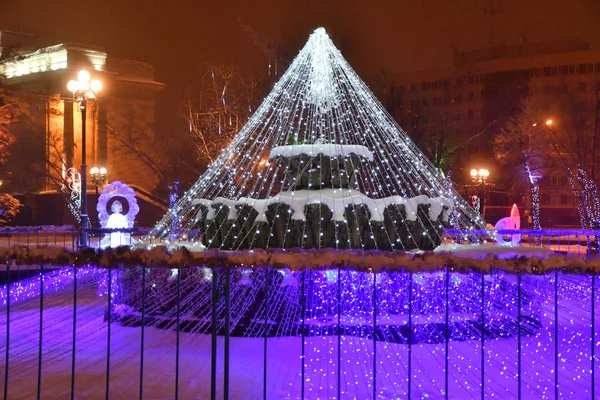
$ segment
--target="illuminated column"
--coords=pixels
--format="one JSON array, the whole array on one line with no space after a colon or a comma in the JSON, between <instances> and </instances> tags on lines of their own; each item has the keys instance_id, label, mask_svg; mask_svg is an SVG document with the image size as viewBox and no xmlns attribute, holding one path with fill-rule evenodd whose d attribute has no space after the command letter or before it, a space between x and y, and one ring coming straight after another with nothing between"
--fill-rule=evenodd
<instances>
[{"instance_id":1,"label":"illuminated column","mask_svg":"<svg viewBox=\"0 0 600 400\"><path fill-rule=\"evenodd\" d=\"M66 169L74 166L74 121L73 102L67 99L63 99L64 107L64 115L63 122L64 130L63 147L64 161L66 165Z\"/></svg>"}]
</instances>

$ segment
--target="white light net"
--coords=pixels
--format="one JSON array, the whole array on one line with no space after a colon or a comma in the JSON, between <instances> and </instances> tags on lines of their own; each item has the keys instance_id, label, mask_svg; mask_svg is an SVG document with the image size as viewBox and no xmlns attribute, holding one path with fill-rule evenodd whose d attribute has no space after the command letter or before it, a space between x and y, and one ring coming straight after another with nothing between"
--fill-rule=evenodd
<instances>
[{"instance_id":1,"label":"white light net","mask_svg":"<svg viewBox=\"0 0 600 400\"><path fill-rule=\"evenodd\" d=\"M217 159L149 234L148 239L174 239L173 230L209 247L232 250L259 248L349 248L390 250L431 249L440 244L444 225L466 230L485 228L485 223L441 175L387 112L334 46L324 29L320 28L314 32L287 71L261 105Z\"/></svg>"}]
</instances>

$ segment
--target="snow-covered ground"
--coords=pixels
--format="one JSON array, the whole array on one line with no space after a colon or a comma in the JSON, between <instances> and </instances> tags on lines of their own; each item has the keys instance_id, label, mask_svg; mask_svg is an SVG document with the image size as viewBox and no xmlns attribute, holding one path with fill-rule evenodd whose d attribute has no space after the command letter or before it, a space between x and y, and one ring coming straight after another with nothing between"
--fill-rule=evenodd
<instances>
[{"instance_id":1,"label":"snow-covered ground","mask_svg":"<svg viewBox=\"0 0 600 400\"><path fill-rule=\"evenodd\" d=\"M591 396L591 317L590 278L586 276L565 276L560 279L559 320L559 380L560 398L583 399ZM373 370L373 340L369 337L341 336L341 398L373 399L373 379L375 375L377 399L406 398L408 387L408 345L381 341L376 342L376 374ZM79 287L77 304L75 386L76 398L97 399L105 397L108 328L103 319L107 298L96 296L96 287L86 284ZM71 285L62 292L46 296L43 309L41 393L44 399L64 399L70 396L73 316L73 294ZM40 307L39 297L13 305L10 316L8 399L35 399L37 389ZM554 398L554 315L552 298L548 298L545 305L541 332L532 337L522 336L522 394L525 399ZM147 327L144 331L143 392L146 399L173 399L175 387L176 332ZM110 398L135 398L139 396L142 337L142 329L126 327L114 322L111 327L110 370ZM274 337L267 339L267 383L264 389L269 399L301 398L302 337ZM338 387L338 336L312 336L305 339L305 372L304 393L305 399L336 399ZM257 399L263 396L264 338L231 337L230 399ZM210 398L210 336L196 333L180 333L179 398L192 399ZM517 397L517 337L507 339L490 339L485 341L485 398L512 399ZM449 342L449 387L450 399L481 398L481 341ZM412 345L412 398L444 398L445 344L423 344ZM0 388L4 380L6 345L6 309L0 315ZM218 399L223 397L223 337L218 337Z\"/></svg>"}]
</instances>

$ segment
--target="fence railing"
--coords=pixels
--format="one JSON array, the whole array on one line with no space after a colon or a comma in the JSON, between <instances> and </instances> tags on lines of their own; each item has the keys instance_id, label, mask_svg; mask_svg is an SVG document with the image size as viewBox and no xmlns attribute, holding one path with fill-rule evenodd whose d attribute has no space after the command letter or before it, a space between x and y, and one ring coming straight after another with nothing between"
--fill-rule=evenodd
<instances>
[{"instance_id":1,"label":"fence railing","mask_svg":"<svg viewBox=\"0 0 600 400\"><path fill-rule=\"evenodd\" d=\"M15 265L9 262L4 267L5 280L0 287L0 371L4 398L197 398L218 399L346 398L375 399L419 398L596 398L598 339L598 278L592 274L569 274L556 270L538 276L491 269L491 273L457 270L442 265L434 272L377 269L366 271L348 267L291 270L258 265L162 267L148 265L129 267L114 265L109 268L38 265ZM565 236L582 248L592 242L596 232L545 233L539 246L563 246ZM448 232L449 238L459 236L468 244L463 232ZM565 250L577 254L576 247Z\"/></svg>"}]
</instances>

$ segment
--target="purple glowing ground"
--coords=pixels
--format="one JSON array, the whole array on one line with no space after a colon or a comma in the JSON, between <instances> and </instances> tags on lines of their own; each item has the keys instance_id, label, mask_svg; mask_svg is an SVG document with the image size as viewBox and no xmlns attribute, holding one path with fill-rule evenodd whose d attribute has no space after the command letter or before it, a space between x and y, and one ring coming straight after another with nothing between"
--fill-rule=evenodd
<instances>
[{"instance_id":1,"label":"purple glowing ground","mask_svg":"<svg viewBox=\"0 0 600 400\"><path fill-rule=\"evenodd\" d=\"M559 385L561 398L589 398L591 389L591 317L590 278L586 276L565 276L560 280L559 319ZM76 397L99 398L105 396L107 325L103 320L107 297L98 297L98 284L83 280L78 292L76 370ZM70 382L73 311L72 284L66 284L63 289L46 293L43 310L42 395L49 398L64 398L70 395ZM34 398L36 393L39 328L39 298L33 298L15 304L11 309L10 330L9 398ZM542 308L542 329L537 335L522 338L522 398L554 397L554 313L552 301L544 301ZM172 398L175 384L175 332L148 327L145 331L144 358L144 397L151 399ZM299 398L301 391L301 337L278 337L267 340L267 399ZM125 328L114 322L111 334L111 398L132 398L139 395L141 328ZM338 346L337 335L305 338L305 398L310 399L337 397ZM343 398L373 398L373 341L365 337L341 336L341 389ZM262 398L263 338L232 338L230 387L232 399ZM517 391L517 338L486 340L484 358L486 398L515 398ZM180 394L181 398L207 398L210 390L210 335L181 333ZM449 392L451 398L479 398L481 378L481 341L465 341L449 343ZM412 393L414 398L443 398L444 386L445 343L412 345ZM408 345L377 341L376 379L378 398L393 399L407 396ZM0 356L6 353L6 309L0 315ZM223 337L218 337L218 366L219 393L222 393L223 363ZM1 356L0 373L4 371L5 361Z\"/></svg>"}]
</instances>

